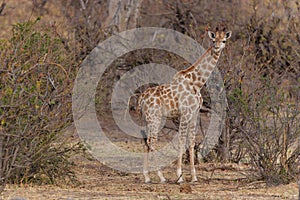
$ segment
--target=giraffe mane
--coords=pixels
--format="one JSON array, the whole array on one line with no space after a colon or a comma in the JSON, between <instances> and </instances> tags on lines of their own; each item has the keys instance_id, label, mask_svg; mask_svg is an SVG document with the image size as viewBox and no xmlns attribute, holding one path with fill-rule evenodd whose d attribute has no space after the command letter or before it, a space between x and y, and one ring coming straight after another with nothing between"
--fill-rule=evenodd
<instances>
[{"instance_id":1,"label":"giraffe mane","mask_svg":"<svg viewBox=\"0 0 300 200\"><path fill-rule=\"evenodd\" d=\"M200 57L200 58L197 59L196 62L189 67L177 73L174 77L174 78L180 76L178 75L183 75L190 72L191 70L192 72L195 68L196 67L200 64L205 56L211 51L212 47L212 46L208 48Z\"/></svg>"}]
</instances>

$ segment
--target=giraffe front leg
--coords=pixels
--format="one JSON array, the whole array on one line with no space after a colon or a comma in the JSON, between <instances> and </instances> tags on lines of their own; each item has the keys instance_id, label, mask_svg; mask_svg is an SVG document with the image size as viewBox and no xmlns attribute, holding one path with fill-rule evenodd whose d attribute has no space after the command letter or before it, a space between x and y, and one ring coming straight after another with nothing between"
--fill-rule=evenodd
<instances>
[{"instance_id":1,"label":"giraffe front leg","mask_svg":"<svg viewBox=\"0 0 300 200\"><path fill-rule=\"evenodd\" d=\"M166 179L164 178L163 173L159 170L158 169L157 173L160 179L160 183L166 183Z\"/></svg>"},{"instance_id":2,"label":"giraffe front leg","mask_svg":"<svg viewBox=\"0 0 300 200\"><path fill-rule=\"evenodd\" d=\"M196 141L192 140L189 147L190 163L190 167L192 179L191 182L195 182L199 181L197 179L195 167L194 160L195 153L194 152L195 142Z\"/></svg>"},{"instance_id":3,"label":"giraffe front leg","mask_svg":"<svg viewBox=\"0 0 300 200\"><path fill-rule=\"evenodd\" d=\"M178 177L177 183L181 183L184 182L182 171L182 157L185 150L186 141L187 125L186 123L180 123L179 132L179 151L177 167L177 179Z\"/></svg>"},{"instance_id":4,"label":"giraffe front leg","mask_svg":"<svg viewBox=\"0 0 300 200\"><path fill-rule=\"evenodd\" d=\"M199 181L197 179L195 167L195 151L194 153L195 145L195 137L196 133L197 117L197 113L193 118L192 122L190 124L188 138L189 151L190 163L190 167L192 179L191 182L195 182Z\"/></svg>"}]
</instances>

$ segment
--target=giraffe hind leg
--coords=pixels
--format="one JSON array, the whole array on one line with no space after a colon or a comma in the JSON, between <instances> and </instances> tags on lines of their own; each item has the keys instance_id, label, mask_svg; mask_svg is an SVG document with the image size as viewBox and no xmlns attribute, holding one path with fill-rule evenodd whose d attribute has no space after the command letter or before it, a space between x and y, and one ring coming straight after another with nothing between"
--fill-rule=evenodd
<instances>
[{"instance_id":1,"label":"giraffe hind leg","mask_svg":"<svg viewBox=\"0 0 300 200\"><path fill-rule=\"evenodd\" d=\"M145 183L151 183L151 180L149 174L149 159L150 147L148 143L148 139L146 134L144 130L142 130L141 133L143 136L143 137L145 144L146 148L146 152L144 156L143 173L145 179Z\"/></svg>"},{"instance_id":2,"label":"giraffe hind leg","mask_svg":"<svg viewBox=\"0 0 300 200\"><path fill-rule=\"evenodd\" d=\"M144 155L144 159L143 174L145 179L145 183L149 183L151 182L149 174L149 150L147 150L146 154ZM146 148L148 149L148 147Z\"/></svg>"},{"instance_id":3,"label":"giraffe hind leg","mask_svg":"<svg viewBox=\"0 0 300 200\"><path fill-rule=\"evenodd\" d=\"M144 168L143 172L145 179L145 183L149 183L151 182L149 174L149 160L150 154L152 154L151 156L154 156L153 152L154 153L155 152L157 143L157 137L158 129L155 129L151 131L151 129L150 128L149 136L146 141L147 151L147 152L144 158ZM163 175L163 174L160 169L158 169L157 174L159 176L161 184L166 182L166 180ZM154 168L157 168L157 161L158 161L156 157L153 157L153 163L151 164L154 164Z\"/></svg>"}]
</instances>

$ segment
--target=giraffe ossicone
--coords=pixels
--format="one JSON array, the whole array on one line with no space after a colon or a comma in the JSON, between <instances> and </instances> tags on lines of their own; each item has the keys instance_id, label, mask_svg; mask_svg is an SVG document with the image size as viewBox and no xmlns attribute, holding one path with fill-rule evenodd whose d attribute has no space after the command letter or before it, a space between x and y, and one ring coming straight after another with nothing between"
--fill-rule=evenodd
<instances>
[{"instance_id":1,"label":"giraffe ossicone","mask_svg":"<svg viewBox=\"0 0 300 200\"><path fill-rule=\"evenodd\" d=\"M226 32L225 29L216 28L216 32L208 31L208 35L213 44L202 56L191 66L175 74L175 75L170 83L161 85L155 87L149 88L140 95L138 102L138 108L141 112L142 116L146 123L145 140L147 148L147 153L144 159L144 168L143 172L146 184L150 182L149 171L149 153L157 150L156 145L162 120L166 118L175 119L179 119L179 146L177 168L177 182L180 183L184 181L182 174L182 156L185 150L185 146L187 145L189 149L190 159L190 169L192 177L191 182L196 182L197 180L195 165L194 151L196 130L198 114L202 106L203 100L200 91L210 76L216 65L223 49L225 48L226 42L231 36L231 31ZM158 175L162 183L166 181L162 172L158 169Z\"/></svg>"}]
</instances>

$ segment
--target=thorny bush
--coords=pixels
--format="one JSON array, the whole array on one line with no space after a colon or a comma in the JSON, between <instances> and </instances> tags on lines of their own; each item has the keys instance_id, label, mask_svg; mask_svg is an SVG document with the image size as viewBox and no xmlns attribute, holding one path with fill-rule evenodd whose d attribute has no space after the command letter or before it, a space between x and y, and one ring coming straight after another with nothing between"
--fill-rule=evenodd
<instances>
[{"instance_id":1,"label":"thorny bush","mask_svg":"<svg viewBox=\"0 0 300 200\"><path fill-rule=\"evenodd\" d=\"M74 77L76 72L75 62L71 53L57 34L54 26L42 28L38 26L39 19L33 22L20 23L13 26L11 39L2 40L0 46L1 50L0 59L0 150L0 180L2 187L7 183L52 183L69 182L75 180L74 174L70 168L72 163L67 159L73 154L82 150L81 144L75 143L70 143L65 140L62 134L62 130L69 125L72 120L71 109L71 92L72 86L71 81Z\"/></svg>"}]
</instances>

